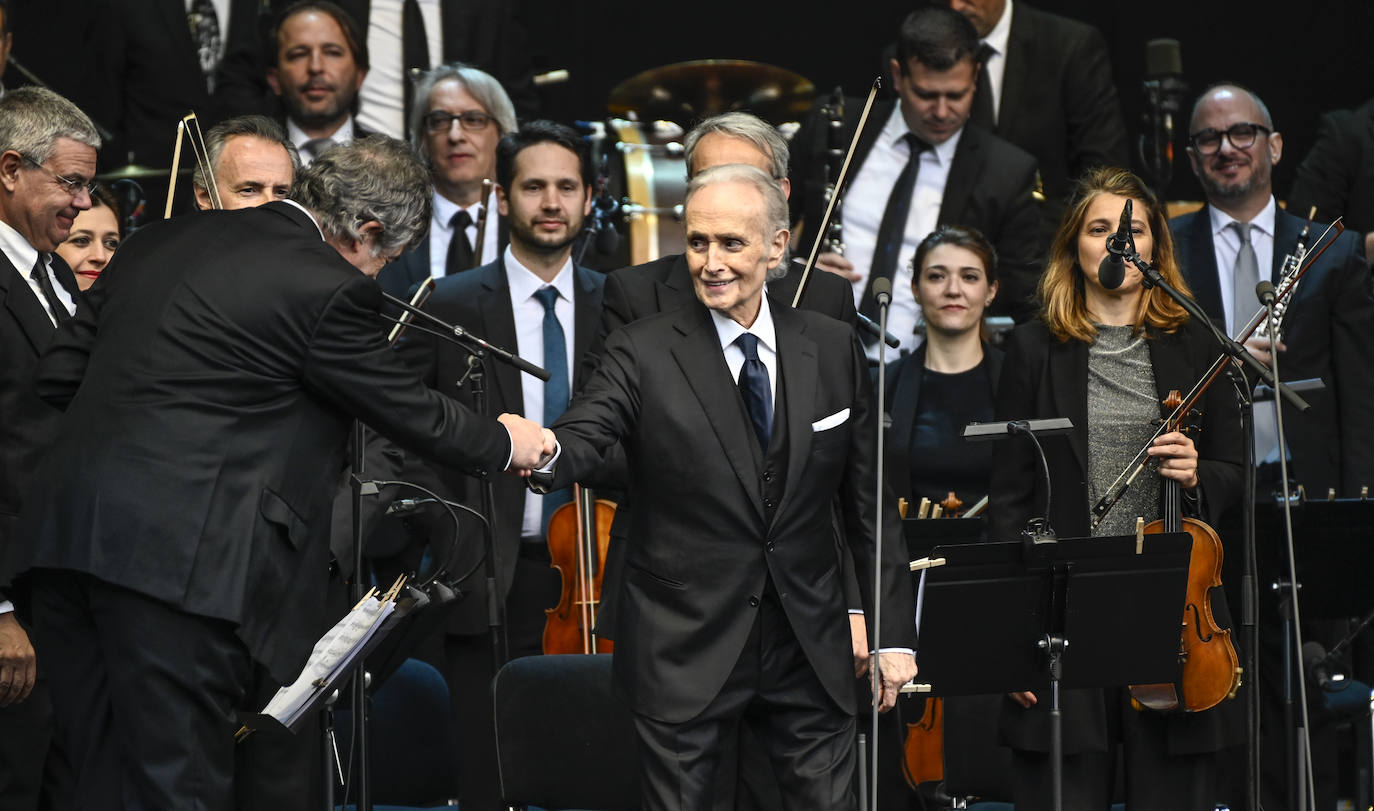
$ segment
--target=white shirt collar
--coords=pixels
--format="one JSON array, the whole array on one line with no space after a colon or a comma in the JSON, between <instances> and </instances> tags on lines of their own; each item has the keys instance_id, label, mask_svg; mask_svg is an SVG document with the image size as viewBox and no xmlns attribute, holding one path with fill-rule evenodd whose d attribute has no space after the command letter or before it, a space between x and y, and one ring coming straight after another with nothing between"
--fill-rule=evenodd
<instances>
[{"instance_id":1,"label":"white shirt collar","mask_svg":"<svg viewBox=\"0 0 1374 811\"><path fill-rule=\"evenodd\" d=\"M1274 199L1271 195L1266 205L1250 222L1251 227L1272 238L1275 232L1276 222L1276 204ZM1239 222L1235 218L1212 205L1208 205L1209 218L1214 238L1222 233L1234 222Z\"/></svg>"},{"instance_id":2,"label":"white shirt collar","mask_svg":"<svg viewBox=\"0 0 1374 811\"><path fill-rule=\"evenodd\" d=\"M768 297L763 293L758 315L752 325L747 329L728 316L716 310L709 310L716 329L722 350L734 343L740 335L746 332L754 334L765 347L776 354L777 349L775 328Z\"/></svg>"},{"instance_id":3,"label":"white shirt collar","mask_svg":"<svg viewBox=\"0 0 1374 811\"><path fill-rule=\"evenodd\" d=\"M355 138L354 119L350 114L336 130L326 136L337 145L349 143ZM287 137L300 150L307 143L314 139L303 131L289 116L286 120Z\"/></svg>"},{"instance_id":4,"label":"white shirt collar","mask_svg":"<svg viewBox=\"0 0 1374 811\"><path fill-rule=\"evenodd\" d=\"M901 143L905 135L911 131L908 126L899 103L894 109L884 128L881 136L885 142L894 145ZM930 151L941 166L948 166L952 161L963 131L962 127L943 142L934 146Z\"/></svg>"},{"instance_id":5,"label":"white shirt collar","mask_svg":"<svg viewBox=\"0 0 1374 811\"><path fill-rule=\"evenodd\" d=\"M24 236L7 223L0 221L0 248L13 265L18 273L27 279L38 259L39 253L28 241Z\"/></svg>"},{"instance_id":6,"label":"white shirt collar","mask_svg":"<svg viewBox=\"0 0 1374 811\"><path fill-rule=\"evenodd\" d=\"M999 56L1006 57L1013 11L1013 0L1007 0L1004 10L999 20L983 41L992 48Z\"/></svg>"},{"instance_id":7,"label":"white shirt collar","mask_svg":"<svg viewBox=\"0 0 1374 811\"><path fill-rule=\"evenodd\" d=\"M533 297L535 292L547 285L551 285L559 291L560 297L571 303L573 299L574 287L571 256L567 259L554 278L552 282L546 282L518 261L508 244L504 254L505 268L513 302L520 302Z\"/></svg>"},{"instance_id":8,"label":"white shirt collar","mask_svg":"<svg viewBox=\"0 0 1374 811\"><path fill-rule=\"evenodd\" d=\"M447 230L451 230L450 223L453 217L461 210L467 210L474 224L476 223L478 211L481 205L480 201L468 207L460 206L437 192L434 194L433 209L434 222Z\"/></svg>"}]
</instances>

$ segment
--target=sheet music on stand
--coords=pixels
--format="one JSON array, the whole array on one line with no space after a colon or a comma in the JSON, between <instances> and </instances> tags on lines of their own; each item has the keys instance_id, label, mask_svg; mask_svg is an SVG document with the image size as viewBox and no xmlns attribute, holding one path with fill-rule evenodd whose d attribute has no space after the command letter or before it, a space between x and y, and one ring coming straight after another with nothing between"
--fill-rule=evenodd
<instances>
[{"instance_id":1,"label":"sheet music on stand","mask_svg":"<svg viewBox=\"0 0 1374 811\"><path fill-rule=\"evenodd\" d=\"M242 740L253 730L274 722L294 732L300 721L318 706L319 702L336 688L337 681L351 673L358 661L380 642L385 630L393 624L397 608L396 599L406 578L402 574L388 591L380 594L374 586L360 602L317 641L303 670L293 683L282 687L259 713L246 719L243 726L236 735L236 740Z\"/></svg>"}]
</instances>

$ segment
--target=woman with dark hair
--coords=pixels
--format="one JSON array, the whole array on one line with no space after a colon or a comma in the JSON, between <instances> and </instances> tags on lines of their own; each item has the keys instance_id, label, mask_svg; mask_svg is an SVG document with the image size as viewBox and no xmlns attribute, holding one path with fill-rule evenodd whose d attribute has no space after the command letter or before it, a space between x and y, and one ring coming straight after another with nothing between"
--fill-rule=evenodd
<instances>
[{"instance_id":1,"label":"woman with dark hair","mask_svg":"<svg viewBox=\"0 0 1374 811\"><path fill-rule=\"evenodd\" d=\"M56 252L73 270L79 288L84 291L92 285L108 263L123 237L122 220L116 200L109 188L102 183L97 183L91 194L92 205L89 209L79 212L66 239L58 245Z\"/></svg>"},{"instance_id":2,"label":"woman with dark hair","mask_svg":"<svg viewBox=\"0 0 1374 811\"><path fill-rule=\"evenodd\" d=\"M914 502L925 497L938 504L952 491L969 507L986 494L993 455L990 443L966 444L961 437L963 426L972 421L991 421L994 411L994 396L1003 354L983 341L983 314L996 296L998 288L996 252L980 232L967 226L945 225L928 235L919 245L913 259L913 295L924 316L925 340L915 352L888 365L885 408L892 418L886 464L887 478L894 494Z\"/></svg>"},{"instance_id":3,"label":"woman with dark hair","mask_svg":"<svg viewBox=\"0 0 1374 811\"><path fill-rule=\"evenodd\" d=\"M1182 489L1183 513L1212 522L1240 496L1242 450L1239 417L1233 394L1224 383L1209 390L1199 403L1202 429L1197 441L1175 431L1150 440L1165 409L1160 403L1172 388L1187 392L1206 372L1219 353L1206 331L1163 291L1143 288L1140 270L1128 263L1124 282L1114 290L1102 287L1097 272L1126 201L1133 201L1132 235L1140 256L1154 265L1168 282L1187 295L1161 205L1140 179L1125 170L1104 168L1081 177L1057 233L1040 284L1041 318L1012 332L997 396L996 419L1068 417L1075 426L1071 434L1042 440L1054 484L1050 523L1060 538L1133 534L1137 516L1150 521L1161 517L1163 479L1175 480ZM1122 748L1127 806L1134 811L1212 808L1217 799L1216 752L1232 743L1223 716L1240 708L1234 701L1203 712L1172 715L1134 709L1124 688L1063 690L1064 809L1101 811L1110 807L1118 745ZM1021 691L1005 700L1000 726L1003 742L1013 749L1013 781L1017 810L1051 808L1049 694ZM990 538L1013 539L1045 503L1037 455L1027 439L1013 438L998 443L999 462L992 475ZM1090 530L1090 508L1140 449L1146 446L1158 468L1141 474L1101 524Z\"/></svg>"}]
</instances>

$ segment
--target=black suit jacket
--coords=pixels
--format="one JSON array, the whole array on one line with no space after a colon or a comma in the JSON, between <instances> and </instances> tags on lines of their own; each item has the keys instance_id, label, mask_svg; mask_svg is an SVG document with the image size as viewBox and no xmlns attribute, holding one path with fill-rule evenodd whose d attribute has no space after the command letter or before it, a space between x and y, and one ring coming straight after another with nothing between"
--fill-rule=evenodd
<instances>
[{"instance_id":1,"label":"black suit jacket","mask_svg":"<svg viewBox=\"0 0 1374 811\"><path fill-rule=\"evenodd\" d=\"M15 570L43 567L81 572L167 602L188 613L233 623L251 653L279 682L295 678L323 622L331 507L351 416L356 416L404 446L447 463L501 470L510 456L506 430L423 386L418 375L396 361L386 343L380 289L327 246L309 215L289 203L273 203L248 210L200 212L153 225L129 240L48 349L38 374L37 393L68 411L20 519Z\"/></svg>"},{"instance_id":2,"label":"black suit jacket","mask_svg":"<svg viewBox=\"0 0 1374 811\"><path fill-rule=\"evenodd\" d=\"M60 412L38 398L33 389L33 379L40 357L51 341L56 328L26 279L30 269L16 269L4 253L0 253L0 344L4 349L0 364L0 564L13 538L13 527L42 455L57 434ZM81 298L73 273L55 252L50 258L57 279L79 305Z\"/></svg>"},{"instance_id":3,"label":"black suit jacket","mask_svg":"<svg viewBox=\"0 0 1374 811\"><path fill-rule=\"evenodd\" d=\"M1374 99L1353 110L1338 110L1323 115L1318 126L1316 141L1299 166L1288 199L1288 210L1305 217L1311 206L1317 206L1316 219L1326 223L1342 216L1347 228L1362 235L1374 231Z\"/></svg>"},{"instance_id":4,"label":"black suit jacket","mask_svg":"<svg viewBox=\"0 0 1374 811\"><path fill-rule=\"evenodd\" d=\"M1283 416L1291 460L1290 474L1314 497L1321 497L1333 486L1342 497L1358 496L1361 485L1374 484L1374 446L1367 440L1374 429L1374 357L1369 352L1374 339L1374 301L1369 270L1363 258L1363 242L1353 233L1344 233L1305 273L1287 310L1282 329L1287 350L1280 357L1280 374L1286 381L1320 376L1327 386L1326 390L1303 395L1312 408L1304 415L1285 406ZM1169 221L1183 272L1199 304L1215 322L1224 319L1208 208ZM1277 284L1284 256L1294 248L1304 220L1279 209L1276 214L1272 281ZM1244 303L1252 312L1259 309L1258 301ZM1312 242L1323 229L1314 224Z\"/></svg>"},{"instance_id":5,"label":"black suit jacket","mask_svg":"<svg viewBox=\"0 0 1374 811\"><path fill-rule=\"evenodd\" d=\"M1114 82L1106 43L1100 32L1089 24L1052 14L1018 1L1013 11L997 125L993 131L999 136L1035 156L1048 200L1049 220L1057 222L1075 179L1088 169L1100 166L1130 167L1131 161L1126 130Z\"/></svg>"},{"instance_id":6,"label":"black suit jacket","mask_svg":"<svg viewBox=\"0 0 1374 811\"><path fill-rule=\"evenodd\" d=\"M377 280L384 292L398 298L409 299L419 284L431 276L430 236L427 232L425 237L417 247L403 254L394 261L384 266L378 275ZM498 217L497 230L498 241L496 261L500 262L509 241L509 234L507 221L499 216L493 206L488 212L488 216Z\"/></svg>"},{"instance_id":7,"label":"black suit jacket","mask_svg":"<svg viewBox=\"0 0 1374 811\"><path fill-rule=\"evenodd\" d=\"M439 281L424 308L445 321L466 327L490 342L518 353L516 328L503 258L493 263ZM428 386L471 406L470 388L456 388L467 369L468 351L450 342L417 332L409 334L403 349L408 361L418 367ZM499 476L493 483L498 586L503 599L509 594L520 545L526 490L523 480L512 476ZM597 271L575 267L573 343L574 390L583 382L583 365L577 362L589 348L599 319L605 276ZM523 373L508 364L492 361L487 364L488 414L495 415L508 412L524 415L522 385ZM467 596L457 608L449 631L473 634L487 631L486 589L483 571L480 566L473 576L459 584ZM438 469L446 497L473 506L481 504L481 481L454 468ZM481 553L480 543L466 543L453 571L462 573L475 564ZM460 520L460 538L480 539L480 528ZM525 415L541 423L543 415Z\"/></svg>"},{"instance_id":8,"label":"black suit jacket","mask_svg":"<svg viewBox=\"0 0 1374 811\"><path fill-rule=\"evenodd\" d=\"M885 571L883 647L913 645L912 596L892 501L888 505L883 561L875 561L873 484L876 467L871 440L877 419L863 353L851 329L837 321L772 300L779 360L779 411L786 427L786 472L764 466L735 382L731 379L709 311L699 303L638 321L610 335L600 366L554 429L562 448L553 486L563 486L596 469L607 449L622 442L631 472L630 496L635 504L616 634L615 675L635 711L670 723L690 719L718 695L756 620L759 596L771 578L797 639L826 690L841 709L854 710L853 662L831 516L837 498L863 598L871 617L875 565ZM847 419L816 433L813 423L848 410ZM776 502L763 496L779 475L784 481Z\"/></svg>"},{"instance_id":9,"label":"black suit jacket","mask_svg":"<svg viewBox=\"0 0 1374 811\"><path fill-rule=\"evenodd\" d=\"M989 312L994 315L1012 315L1020 322L1034 316L1033 298L1046 243L1043 214L1032 193L1036 185L1037 162L1029 153L973 124L965 126L951 164L937 225L960 224L977 228L992 243L997 252L1002 290ZM789 171L793 192L789 201L793 222L803 218L809 229L822 221L825 210L827 123L813 113L793 139ZM868 123L855 148L849 172L851 180L858 172L897 103L892 99L875 102ZM861 98L845 100L845 141L853 137L863 105Z\"/></svg>"},{"instance_id":10,"label":"black suit jacket","mask_svg":"<svg viewBox=\"0 0 1374 811\"><path fill-rule=\"evenodd\" d=\"M1041 440L1054 484L1050 522L1061 539L1089 535L1087 408L1088 345L1078 341L1058 342L1039 321L1017 327L1009 339L997 396L997 420L1068 417L1075 427L1071 434ZM1215 525L1223 511L1239 499L1242 483L1242 442L1236 401L1224 382L1209 389L1200 402L1201 430L1198 439L1201 518ZM1011 540L1042 507L1045 494L1037 457L1028 440L1019 437L998 442L999 464L993 468L989 534L990 540ZM1186 392L1207 372L1217 354L1212 339L1202 326L1191 322L1174 334L1164 334L1148 342L1158 396L1162 402L1171 388ZM1064 752L1106 751L1110 741L1101 690L1063 690ZM1234 728L1223 720L1224 714L1240 710L1239 702L1228 702L1209 712L1167 717L1169 753L1213 752L1234 741L1226 736ZM1002 737L1014 749L1049 752L1048 691L1032 709L1026 710L1006 699L1002 716ZM1031 687L1047 692L1048 684Z\"/></svg>"}]
</instances>

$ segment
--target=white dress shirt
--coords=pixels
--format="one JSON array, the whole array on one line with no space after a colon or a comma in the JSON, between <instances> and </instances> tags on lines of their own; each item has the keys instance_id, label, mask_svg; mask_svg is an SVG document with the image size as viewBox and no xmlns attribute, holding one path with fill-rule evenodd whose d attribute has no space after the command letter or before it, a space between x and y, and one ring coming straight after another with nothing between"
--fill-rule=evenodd
<instances>
[{"instance_id":1,"label":"white dress shirt","mask_svg":"<svg viewBox=\"0 0 1374 811\"><path fill-rule=\"evenodd\" d=\"M297 148L302 166L309 166L315 157L305 149L305 145L315 139L305 133L289 116L286 123L287 137L293 144ZM335 131L326 136L333 141L335 145L342 145L350 142L357 136L353 117L349 115Z\"/></svg>"},{"instance_id":2,"label":"white dress shirt","mask_svg":"<svg viewBox=\"0 0 1374 811\"><path fill-rule=\"evenodd\" d=\"M847 257L861 277L852 284L857 307L861 302L873 260L879 227L896 179L908 161L909 149L904 137L909 131L899 103L893 110L845 196L842 221ZM922 153L911 204L893 279L893 295L888 317L888 331L901 341L901 349L907 353L913 350L921 343L914 333L922 318L912 292L913 273L911 263L918 245L937 226L950 168L962 133L962 128L945 141ZM868 350L876 358L876 341Z\"/></svg>"},{"instance_id":3,"label":"white dress shirt","mask_svg":"<svg viewBox=\"0 0 1374 811\"><path fill-rule=\"evenodd\" d=\"M461 207L436 192L433 201L433 213L429 237L430 263L431 274L436 280L446 275L447 254L454 230L449 223ZM496 210L495 186L486 200L487 216L480 265L488 264L496 260L499 249L499 216ZM477 226L480 204L474 204L466 208L472 221L466 229L470 245L477 249Z\"/></svg>"},{"instance_id":4,"label":"white dress shirt","mask_svg":"<svg viewBox=\"0 0 1374 811\"><path fill-rule=\"evenodd\" d=\"M32 278L31 273L39 254L20 233L6 223L0 220L0 248L19 274L23 277L53 324L57 325L56 319L38 281ZM50 281L59 301L66 309L69 315L74 314L76 308L74 300L68 291L58 280L53 272L51 254L44 254L44 264Z\"/></svg>"},{"instance_id":5,"label":"white dress shirt","mask_svg":"<svg viewBox=\"0 0 1374 811\"><path fill-rule=\"evenodd\" d=\"M504 258L517 340L515 351L524 359L542 368L545 364L543 334L544 305L533 295L541 288L551 285L559 291L554 310L564 333L568 381L571 389L574 364L574 273L571 257L548 284L519 262L508 246ZM544 421L544 382L522 372L520 376L524 416L542 425ZM522 538L536 540L543 539L542 514L543 497L527 490L522 525Z\"/></svg>"},{"instance_id":6,"label":"white dress shirt","mask_svg":"<svg viewBox=\"0 0 1374 811\"><path fill-rule=\"evenodd\" d=\"M1234 323L1236 304L1234 300L1234 265L1241 246L1239 236L1230 225L1237 220L1213 206L1208 206L1224 317L1227 325ZM1260 280L1269 279L1273 266L1276 205L1272 196L1265 207L1250 223L1250 240L1255 252ZM1247 301L1240 302L1242 312L1247 318L1260 309L1257 298Z\"/></svg>"},{"instance_id":7,"label":"white dress shirt","mask_svg":"<svg viewBox=\"0 0 1374 811\"><path fill-rule=\"evenodd\" d=\"M404 78L402 29L403 0L371 0L366 36L370 67L360 93L361 103L358 118L367 129L397 138L404 138L406 116L409 111L404 110ZM439 0L418 0L425 29L430 68L442 62L442 26Z\"/></svg>"},{"instance_id":8,"label":"white dress shirt","mask_svg":"<svg viewBox=\"0 0 1374 811\"><path fill-rule=\"evenodd\" d=\"M735 341L746 332L753 334L758 338L757 353L768 374L770 389L776 415L777 389L777 346L774 324L767 295L762 295L759 312L753 324L746 328L729 317L715 310L710 311L732 380L737 383L745 358L743 350Z\"/></svg>"},{"instance_id":9,"label":"white dress shirt","mask_svg":"<svg viewBox=\"0 0 1374 811\"><path fill-rule=\"evenodd\" d=\"M992 52L985 61L983 69L988 72L989 86L992 92L993 124L998 123L1006 65L1006 56L1013 12L1013 0L1008 0L1000 19L982 42L992 48Z\"/></svg>"}]
</instances>

